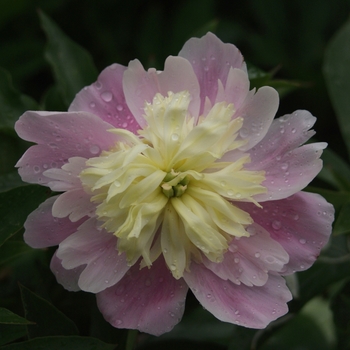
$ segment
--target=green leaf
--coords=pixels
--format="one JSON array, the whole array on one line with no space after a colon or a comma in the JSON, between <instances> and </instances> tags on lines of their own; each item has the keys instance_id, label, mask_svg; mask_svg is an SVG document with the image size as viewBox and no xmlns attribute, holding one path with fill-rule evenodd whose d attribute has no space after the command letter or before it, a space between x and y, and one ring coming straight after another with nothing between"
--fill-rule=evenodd
<instances>
[{"instance_id":1,"label":"green leaf","mask_svg":"<svg viewBox=\"0 0 350 350\"><path fill-rule=\"evenodd\" d=\"M112 350L116 348L116 345L111 344L107 344L95 338L88 337L70 336L54 336L50 337L46 337L38 338L18 343L8 345L1 348L1 350L48 350L46 349L55 350Z\"/></svg>"},{"instance_id":2,"label":"green leaf","mask_svg":"<svg viewBox=\"0 0 350 350\"><path fill-rule=\"evenodd\" d=\"M5 174L1 174L0 177L0 192L3 192L11 189L17 187L25 185L25 184L21 179L17 171L13 171Z\"/></svg>"},{"instance_id":3,"label":"green leaf","mask_svg":"<svg viewBox=\"0 0 350 350\"><path fill-rule=\"evenodd\" d=\"M13 87L10 74L6 71L0 67L0 131L7 132L13 132L14 125L22 113L23 114L26 110L33 109L38 109L36 102L29 97L21 94Z\"/></svg>"},{"instance_id":4,"label":"green leaf","mask_svg":"<svg viewBox=\"0 0 350 350\"><path fill-rule=\"evenodd\" d=\"M64 335L77 335L78 331L74 323L54 306L44 299L32 292L24 286L20 285L23 306L25 311L25 317L35 323L35 325L28 327L28 334L29 338Z\"/></svg>"},{"instance_id":5,"label":"green leaf","mask_svg":"<svg viewBox=\"0 0 350 350\"><path fill-rule=\"evenodd\" d=\"M323 167L321 171L318 175L322 180L332 185L336 188L340 190L350 191L350 167L348 163L344 161L341 157L328 148L323 151L322 157L323 163Z\"/></svg>"},{"instance_id":6,"label":"green leaf","mask_svg":"<svg viewBox=\"0 0 350 350\"><path fill-rule=\"evenodd\" d=\"M338 215L336 222L335 222L333 234L338 235L348 233L350 232L350 202L346 202L342 207Z\"/></svg>"},{"instance_id":7,"label":"green leaf","mask_svg":"<svg viewBox=\"0 0 350 350\"><path fill-rule=\"evenodd\" d=\"M348 281L341 289L337 294L332 301L331 306L334 316L334 321L336 325L336 329L338 337L338 349L350 349L350 281Z\"/></svg>"},{"instance_id":8,"label":"green leaf","mask_svg":"<svg viewBox=\"0 0 350 350\"><path fill-rule=\"evenodd\" d=\"M13 241L9 240L1 246L0 247L0 265L2 265L9 262L14 260L19 257L25 254L31 254L34 250L22 241Z\"/></svg>"},{"instance_id":9,"label":"green leaf","mask_svg":"<svg viewBox=\"0 0 350 350\"><path fill-rule=\"evenodd\" d=\"M27 185L4 192L0 193L0 247L7 240L22 228L25 221L28 215L39 206L39 204L49 197L50 191L44 187L36 185Z\"/></svg>"},{"instance_id":10,"label":"green leaf","mask_svg":"<svg viewBox=\"0 0 350 350\"><path fill-rule=\"evenodd\" d=\"M306 349L329 350L333 349L333 344L334 338L329 333L325 331L325 327L332 325L332 319L328 309L324 305L324 303L318 302L317 298L316 308L312 305L306 304L301 313L287 322L279 329L272 333L272 334L259 349L264 350L283 350Z\"/></svg>"},{"instance_id":11,"label":"green leaf","mask_svg":"<svg viewBox=\"0 0 350 350\"><path fill-rule=\"evenodd\" d=\"M0 346L8 343L25 336L27 335L27 327L24 325L18 325L0 324Z\"/></svg>"},{"instance_id":12,"label":"green leaf","mask_svg":"<svg viewBox=\"0 0 350 350\"><path fill-rule=\"evenodd\" d=\"M350 84L350 22L347 22L336 34L331 41L325 53L324 64L323 70L329 94L339 122L341 132L349 154L350 154Z\"/></svg>"},{"instance_id":13,"label":"green leaf","mask_svg":"<svg viewBox=\"0 0 350 350\"><path fill-rule=\"evenodd\" d=\"M66 106L69 106L75 96L83 87L88 85L95 81L98 73L95 67L91 57L87 51L74 42L63 33L60 29L50 18L40 11L39 14L42 26L46 34L48 41L45 56L52 68L54 73L55 79Z\"/></svg>"},{"instance_id":14,"label":"green leaf","mask_svg":"<svg viewBox=\"0 0 350 350\"><path fill-rule=\"evenodd\" d=\"M323 261L322 262L320 258L311 268L305 271L298 273L299 284L300 292L300 297L297 301L302 304L306 303L308 301L315 296L320 294L333 283L340 281L349 276L350 266L350 260L344 262L338 263L331 263L328 261Z\"/></svg>"},{"instance_id":15,"label":"green leaf","mask_svg":"<svg viewBox=\"0 0 350 350\"><path fill-rule=\"evenodd\" d=\"M21 325L25 325L33 323L29 321L24 318L23 318L12 312L11 311L4 308L0 308L0 324L4 324Z\"/></svg>"},{"instance_id":16,"label":"green leaf","mask_svg":"<svg viewBox=\"0 0 350 350\"><path fill-rule=\"evenodd\" d=\"M306 189L306 191L320 194L322 196L329 202L334 206L335 210L336 213L340 211L343 205L349 201L350 201L350 192L340 191L334 191L308 186Z\"/></svg>"}]
</instances>

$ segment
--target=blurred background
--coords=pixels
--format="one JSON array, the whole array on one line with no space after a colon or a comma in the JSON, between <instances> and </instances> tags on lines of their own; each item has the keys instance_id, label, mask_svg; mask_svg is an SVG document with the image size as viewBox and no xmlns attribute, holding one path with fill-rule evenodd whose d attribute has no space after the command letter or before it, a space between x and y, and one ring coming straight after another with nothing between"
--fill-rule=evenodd
<instances>
[{"instance_id":1,"label":"blurred background","mask_svg":"<svg viewBox=\"0 0 350 350\"><path fill-rule=\"evenodd\" d=\"M282 95L278 116L300 109L307 109L318 118L315 128L317 140L328 142L330 147L342 160L347 160L346 142L342 139L339 125L327 91L323 72L324 56L331 39L350 17L350 0L179 0L175 1L159 0L103 0L95 1L73 0L0 0L0 66L9 72L15 89L34 99L40 108L67 109L64 101L52 100L52 86L56 83L52 68L44 56L48 41L38 14L42 10L70 38L89 52L98 72L114 62L126 65L136 57L147 67L162 69L165 58L178 53L187 39L213 31L222 41L234 43L241 51L250 68L253 87L265 83L276 87ZM140 349L209 349L345 349L350 349L350 343L346 340L350 332L349 312L350 299L341 299L350 289L348 281L350 268L349 260L340 261L340 265L327 265L330 259L349 255L348 240L344 235L322 262L300 276L300 295L290 305L292 313L300 313L299 318L287 320L284 326L261 332L221 323L206 313L190 295L184 320L172 333L158 339L148 339ZM126 335L106 324L98 312L92 295L66 292L55 281L48 268L51 252L33 252L21 246L26 255L19 260L12 260L0 261L0 305L21 315L20 296L18 281L50 301L77 324L81 335L89 335L111 343L117 341L125 342ZM9 174L27 146L12 133L0 129L0 174ZM327 173L312 184L328 190L344 190L338 182ZM350 197L350 183L348 178L343 198L329 196L341 209ZM349 233L350 222L345 220L345 227L341 233Z\"/></svg>"}]
</instances>

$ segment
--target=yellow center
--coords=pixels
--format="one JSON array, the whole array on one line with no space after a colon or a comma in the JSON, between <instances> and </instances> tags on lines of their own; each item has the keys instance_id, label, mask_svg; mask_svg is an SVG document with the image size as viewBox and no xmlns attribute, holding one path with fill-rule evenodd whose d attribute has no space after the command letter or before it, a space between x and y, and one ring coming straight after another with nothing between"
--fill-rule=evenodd
<instances>
[{"instance_id":1,"label":"yellow center","mask_svg":"<svg viewBox=\"0 0 350 350\"><path fill-rule=\"evenodd\" d=\"M261 184L265 178L263 172L248 171L243 166L250 161L249 155L241 153L231 162L219 161L225 153L234 151L246 142L235 140L244 120L240 116L232 120L235 111L233 104L218 103L213 106L206 117L197 121L187 112L191 97L187 91L176 93L169 92L168 96L156 95L151 103L146 103L144 117L147 122L147 127L139 131L139 137L124 129L113 129L109 131L117 134L119 139L114 148L104 152L98 157L89 159L86 163L87 168L81 172L80 177L86 191L92 194L92 199L97 205L96 214L105 229L118 237L118 251L126 253L128 263L132 265L142 258L141 267L150 265L162 254L175 279L182 277L184 270L189 268L191 260L201 261L203 255L215 262L221 262L230 241L233 237L250 236L245 228L253 222L250 215L235 206L231 201L248 201L256 203L252 197L267 190Z\"/></svg>"}]
</instances>

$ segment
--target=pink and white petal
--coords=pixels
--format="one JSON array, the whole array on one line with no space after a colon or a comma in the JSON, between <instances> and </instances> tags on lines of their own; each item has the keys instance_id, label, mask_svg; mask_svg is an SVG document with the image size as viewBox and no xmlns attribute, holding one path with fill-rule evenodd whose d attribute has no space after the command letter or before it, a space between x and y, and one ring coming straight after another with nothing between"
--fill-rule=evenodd
<instances>
[{"instance_id":1,"label":"pink and white petal","mask_svg":"<svg viewBox=\"0 0 350 350\"><path fill-rule=\"evenodd\" d=\"M86 265L85 269L81 272L78 283L80 289L88 292L97 293L113 285L119 281L130 268L127 264L125 254L119 254L116 248L117 244L117 238L112 234L107 232L99 227L99 223L93 218L88 220L78 228L77 232L71 235L60 244L57 253L57 257L62 260L62 264L63 268L70 270L82 265Z\"/></svg>"},{"instance_id":2,"label":"pink and white petal","mask_svg":"<svg viewBox=\"0 0 350 350\"><path fill-rule=\"evenodd\" d=\"M243 57L239 50L232 44L224 44L218 37L211 33L208 33L201 38L192 38L186 42L179 54L179 56L183 57L191 63L200 85L200 93L201 103L200 114L203 113L205 100L208 96L213 105L217 96L218 86L218 80L220 80L224 86L231 67L241 69L246 71L246 67L243 60Z\"/></svg>"},{"instance_id":3,"label":"pink and white petal","mask_svg":"<svg viewBox=\"0 0 350 350\"><path fill-rule=\"evenodd\" d=\"M254 204L248 203L239 203L240 208L249 212L254 222L266 229L270 234L272 239L278 242L285 250L288 254L290 259L283 270L282 274L289 274L294 272L308 269L314 262L320 253L321 248L327 243L332 230L332 223L334 219L334 207L318 194L304 192L300 192L288 198L276 201L268 201L263 203L263 208L257 208Z\"/></svg>"},{"instance_id":4,"label":"pink and white petal","mask_svg":"<svg viewBox=\"0 0 350 350\"><path fill-rule=\"evenodd\" d=\"M243 152L249 150L262 140L268 132L277 111L279 103L279 96L276 90L268 86L261 87L254 95L255 90L250 91L243 103L235 112L234 118L241 117L244 119L242 128L241 128L237 139L242 139L248 141L240 148Z\"/></svg>"},{"instance_id":5,"label":"pink and white petal","mask_svg":"<svg viewBox=\"0 0 350 350\"><path fill-rule=\"evenodd\" d=\"M169 91L175 93L186 90L191 94L191 101L188 109L192 116L198 117L200 103L199 96L199 84L191 65L187 60L180 57L169 56L165 62L164 71L156 71L153 67L146 72L141 63L137 60L131 61L124 75L123 84L126 101L135 118L142 127L146 126L146 122L143 117L145 105L146 101L151 104L156 93L159 93L166 97Z\"/></svg>"},{"instance_id":6,"label":"pink and white petal","mask_svg":"<svg viewBox=\"0 0 350 350\"><path fill-rule=\"evenodd\" d=\"M107 131L114 126L103 121L99 118L91 114L84 112L44 112L28 111L23 114L17 122L15 126L16 131L22 139L39 144L33 146L28 149L16 165L23 180L27 182L45 184L50 181L42 173L50 168L59 168L72 157L78 157L89 158L98 156L102 150L110 149L118 141L119 136Z\"/></svg>"},{"instance_id":7,"label":"pink and white petal","mask_svg":"<svg viewBox=\"0 0 350 350\"><path fill-rule=\"evenodd\" d=\"M253 198L259 202L261 202L286 198L296 193L306 187L316 176L320 171L322 167L322 161L320 158L322 151L328 145L325 143L315 143L305 145L288 152L277 159L271 161L264 169L266 171L265 175L265 179L261 184L267 188L267 193L259 194ZM248 164L247 168L252 171Z\"/></svg>"},{"instance_id":8,"label":"pink and white petal","mask_svg":"<svg viewBox=\"0 0 350 350\"><path fill-rule=\"evenodd\" d=\"M54 274L58 283L62 285L66 290L71 291L79 291L81 290L78 285L78 283L79 277L81 273L85 266L84 265L76 267L76 268L68 270L64 269L61 263L61 260L57 257L56 252L51 259L50 268L51 270Z\"/></svg>"},{"instance_id":9,"label":"pink and white petal","mask_svg":"<svg viewBox=\"0 0 350 350\"><path fill-rule=\"evenodd\" d=\"M230 241L229 250L225 253L223 262L219 263L214 263L206 259L203 261L206 267L208 268L221 278L225 280L229 280L237 284L243 283L248 286L263 286L267 281L269 271L279 272L283 269L285 264L289 262L289 256L282 246L275 240L273 240L269 233L263 228L255 223L246 228L250 232L250 237L243 237Z\"/></svg>"},{"instance_id":10,"label":"pink and white petal","mask_svg":"<svg viewBox=\"0 0 350 350\"><path fill-rule=\"evenodd\" d=\"M249 170L264 170L266 179L262 184L267 188L267 193L261 194L254 197L257 201L275 200L285 198L299 191L309 184L321 169L322 165L320 158L322 151L327 145L326 143L318 143L310 144L299 147L313 135L314 131L310 130L316 119L308 111L298 111L294 113L274 120L269 130L264 139L250 150L250 154L251 162L245 166ZM225 155L225 159L229 160L233 152L229 152L229 154Z\"/></svg>"},{"instance_id":11,"label":"pink and white petal","mask_svg":"<svg viewBox=\"0 0 350 350\"><path fill-rule=\"evenodd\" d=\"M116 128L121 128L126 129L134 133L141 128L134 118L125 100L122 83L124 73L127 67L117 64L112 64L112 65L104 69L100 74L97 81L89 86L81 90L76 96L69 108L69 111L83 111L91 113L114 126Z\"/></svg>"},{"instance_id":12,"label":"pink and white petal","mask_svg":"<svg viewBox=\"0 0 350 350\"><path fill-rule=\"evenodd\" d=\"M96 206L91 200L91 195L86 193L81 186L76 189L70 190L61 194L57 199L53 205L52 210L52 216L59 218L63 218L68 216L70 221L75 222L86 216L93 216L96 210Z\"/></svg>"},{"instance_id":13,"label":"pink and white petal","mask_svg":"<svg viewBox=\"0 0 350 350\"><path fill-rule=\"evenodd\" d=\"M215 103L222 102L233 103L235 110L239 109L246 98L249 92L249 88L250 84L248 74L244 71L240 69L234 68L230 68L229 72L227 77L226 86L221 85L221 80L219 86L218 93L216 97Z\"/></svg>"},{"instance_id":14,"label":"pink and white petal","mask_svg":"<svg viewBox=\"0 0 350 350\"><path fill-rule=\"evenodd\" d=\"M192 263L190 267L191 271L184 274L184 279L202 306L210 312L221 321L228 322L251 328L264 328L272 321L280 317L288 312L287 302L291 300L292 296L285 283L284 279L280 276L270 274L268 279L265 285L249 287L243 284L237 285L228 280L224 280L219 277L209 270L202 264Z\"/></svg>"},{"instance_id":15,"label":"pink and white petal","mask_svg":"<svg viewBox=\"0 0 350 350\"><path fill-rule=\"evenodd\" d=\"M136 264L132 267L121 281L112 287L105 290L97 294L97 303L100 310L106 320L117 328L138 329L139 331L149 333L155 335L160 335L171 330L181 319L184 311L185 300L188 289L183 279L176 280L172 276L162 258L158 258L150 268L141 268Z\"/></svg>"},{"instance_id":16,"label":"pink and white petal","mask_svg":"<svg viewBox=\"0 0 350 350\"><path fill-rule=\"evenodd\" d=\"M59 192L68 191L74 189L81 188L82 186L79 176L82 170L86 169L86 163L87 159L80 157L73 157L68 159L68 163L64 164L60 169L55 168L51 168L46 171L42 174L52 180L46 185L53 191Z\"/></svg>"},{"instance_id":17,"label":"pink and white petal","mask_svg":"<svg viewBox=\"0 0 350 350\"><path fill-rule=\"evenodd\" d=\"M275 119L271 125L268 132L265 137L257 146L250 150L251 164L251 168L263 169L274 160L281 160L280 158L289 151L293 150L303 144L312 137L316 133L310 129L316 121L316 118L309 112L302 109L291 114Z\"/></svg>"},{"instance_id":18,"label":"pink and white petal","mask_svg":"<svg viewBox=\"0 0 350 350\"><path fill-rule=\"evenodd\" d=\"M43 248L57 245L59 244L70 235L76 231L77 229L87 218L83 218L76 222L72 222L67 218L57 218L52 216L52 206L59 196L55 196L48 199L29 215L24 225L25 230L24 235L24 241L30 246L34 248Z\"/></svg>"}]
</instances>

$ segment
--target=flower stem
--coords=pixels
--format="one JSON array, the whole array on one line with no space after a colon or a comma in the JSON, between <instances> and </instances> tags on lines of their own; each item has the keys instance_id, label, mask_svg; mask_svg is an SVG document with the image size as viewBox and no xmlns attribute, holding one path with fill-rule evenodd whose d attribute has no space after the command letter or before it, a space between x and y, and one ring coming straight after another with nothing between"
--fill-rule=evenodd
<instances>
[{"instance_id":1,"label":"flower stem","mask_svg":"<svg viewBox=\"0 0 350 350\"><path fill-rule=\"evenodd\" d=\"M136 337L137 339L138 331L136 330L130 329L128 332L127 336L126 345L126 350L133 350L135 345Z\"/></svg>"}]
</instances>

